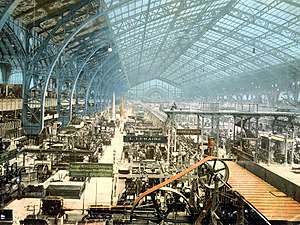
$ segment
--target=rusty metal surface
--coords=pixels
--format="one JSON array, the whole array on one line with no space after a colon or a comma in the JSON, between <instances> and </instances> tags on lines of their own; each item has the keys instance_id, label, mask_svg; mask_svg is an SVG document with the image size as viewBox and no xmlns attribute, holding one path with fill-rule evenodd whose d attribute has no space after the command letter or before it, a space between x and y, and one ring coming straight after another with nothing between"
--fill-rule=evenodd
<instances>
[{"instance_id":1,"label":"rusty metal surface","mask_svg":"<svg viewBox=\"0 0 300 225\"><path fill-rule=\"evenodd\" d=\"M274 187L264 181L250 172L240 166L234 162L227 162L230 172L228 183L232 188L236 191L248 202L270 221L288 221L292 222L299 221L300 223L300 203L287 196Z\"/></svg>"}]
</instances>

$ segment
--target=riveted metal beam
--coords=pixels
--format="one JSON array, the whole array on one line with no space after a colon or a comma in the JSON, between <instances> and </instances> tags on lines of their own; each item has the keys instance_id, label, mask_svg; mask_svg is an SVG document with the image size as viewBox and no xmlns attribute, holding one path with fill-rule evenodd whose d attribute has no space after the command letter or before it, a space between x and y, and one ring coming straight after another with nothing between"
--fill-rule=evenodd
<instances>
[{"instance_id":1,"label":"riveted metal beam","mask_svg":"<svg viewBox=\"0 0 300 225\"><path fill-rule=\"evenodd\" d=\"M5 24L7 20L14 10L22 0L10 0L9 4L4 8L1 14L0 23L0 31L1 31Z\"/></svg>"},{"instance_id":2,"label":"riveted metal beam","mask_svg":"<svg viewBox=\"0 0 300 225\"><path fill-rule=\"evenodd\" d=\"M28 107L33 100L33 95L28 94L24 96L23 106L24 104L23 111L23 118L25 122L24 125L24 130L32 134L39 134L43 130L44 126L44 115L45 107L46 89L48 85L50 77L56 64L62 53L68 44L71 40L73 38L85 27L91 23L107 13L107 11L111 10L115 7L119 7L128 1L124 1L124 2L113 5L112 8L101 11L96 14L97 15L92 16L81 24L77 26L75 31L65 39L65 41L62 45L58 50L56 56L52 60L52 62L47 72L42 77L42 82L40 82L41 88L40 98L36 97L34 98L38 103L40 105L39 110L33 110ZM68 15L58 22L55 28L51 30L50 34L45 38L45 40L38 50L33 61L31 72L29 72L30 77L38 76L34 69L37 61L50 39L61 26L67 19ZM33 123L28 121L27 119L28 112L32 114L31 116ZM28 89L30 85L31 79L27 78L27 84L25 81L25 85Z\"/></svg>"},{"instance_id":3,"label":"riveted metal beam","mask_svg":"<svg viewBox=\"0 0 300 225\"><path fill-rule=\"evenodd\" d=\"M83 64L79 70L75 79L75 80L74 84L72 88L72 92L70 97L70 101L71 103L72 95L73 97L75 90L76 85L77 87L77 83L81 73L83 70L86 64L89 60L99 49L103 47L101 44L98 48L97 48L92 52L90 54L86 59L86 60ZM115 55L115 54L110 55L112 56L107 57L104 62L100 62L100 64L98 68L94 73L89 80L89 83L87 88L85 100L85 104L87 105L87 98L90 88L90 87L94 81L95 76L96 76L103 66L103 64L107 63L110 59L111 61ZM70 110L71 108L70 115L71 117L72 115L72 107L70 104ZM70 119L71 121L71 118Z\"/></svg>"},{"instance_id":4,"label":"riveted metal beam","mask_svg":"<svg viewBox=\"0 0 300 225\"><path fill-rule=\"evenodd\" d=\"M85 100L86 108L85 113L87 116L88 112L88 105L89 95L91 91L92 85L98 84L96 91L102 83L103 79L106 78L109 73L115 66L119 64L118 60L113 66L110 66L110 68L102 74L99 81L97 82L94 81L98 74L100 72L102 73L103 71L99 71L102 69L102 66L99 67L98 70L96 70L92 77L90 81L86 92L86 96ZM112 60L113 59L110 59L105 62L106 63ZM95 97L94 99L94 103L96 101ZM116 55L111 56L114 57L116 57Z\"/></svg>"}]
</instances>

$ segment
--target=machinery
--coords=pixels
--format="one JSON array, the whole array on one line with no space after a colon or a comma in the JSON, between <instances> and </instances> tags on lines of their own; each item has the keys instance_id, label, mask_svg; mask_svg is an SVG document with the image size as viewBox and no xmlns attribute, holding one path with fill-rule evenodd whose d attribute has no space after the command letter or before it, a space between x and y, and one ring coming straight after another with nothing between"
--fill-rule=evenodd
<instances>
[{"instance_id":1,"label":"machinery","mask_svg":"<svg viewBox=\"0 0 300 225\"><path fill-rule=\"evenodd\" d=\"M9 209L0 209L0 224L3 225L12 225L13 223L13 210Z\"/></svg>"},{"instance_id":2,"label":"machinery","mask_svg":"<svg viewBox=\"0 0 300 225\"><path fill-rule=\"evenodd\" d=\"M88 214L81 220L87 222L96 221L105 224L109 224L111 220L115 224L195 224L193 225L208 224L267 224L254 209L249 206L228 186L229 170L227 165L224 161L212 156L208 156L195 164L185 169L160 183L142 180L141 187L142 193L138 195L138 180L127 180L125 192L123 192L116 206L106 206L94 205L89 207ZM124 198L129 196L133 196L130 199Z\"/></svg>"},{"instance_id":3,"label":"machinery","mask_svg":"<svg viewBox=\"0 0 300 225\"><path fill-rule=\"evenodd\" d=\"M4 205L17 198L21 196L21 192L23 188L21 184L21 173L23 169L23 167L18 167L16 163L14 163L11 165L6 164L5 166L1 166L0 168L2 171L0 175L0 205Z\"/></svg>"},{"instance_id":4,"label":"machinery","mask_svg":"<svg viewBox=\"0 0 300 225\"><path fill-rule=\"evenodd\" d=\"M64 214L63 203L63 198L54 196L49 196L41 200L41 206L40 210L37 215L30 215L25 218L22 222L22 224L27 225L63 225L64 218L65 212Z\"/></svg>"},{"instance_id":5,"label":"machinery","mask_svg":"<svg viewBox=\"0 0 300 225\"><path fill-rule=\"evenodd\" d=\"M210 156L203 159L188 168L159 184L149 189L140 195L133 204L130 217L131 221L137 220L150 221L156 223L169 222L167 223L192 224L199 224L206 219L206 215L210 213L210 220L212 220L216 217L215 213L218 207L218 196L219 190L227 181L229 176L229 172L228 168L224 162L214 157Z\"/></svg>"},{"instance_id":6,"label":"machinery","mask_svg":"<svg viewBox=\"0 0 300 225\"><path fill-rule=\"evenodd\" d=\"M220 217L217 214L219 194L220 190L227 182L229 175L229 171L226 163L212 156L208 156L195 164L160 183L152 182L152 186L149 182L142 184L141 188L144 192L138 195L134 192L139 188L133 188L129 181L126 186L129 190L132 196L138 196L132 204L130 201L119 201L117 206L90 206L88 215L83 218L83 221L100 221L113 220L117 224L160 224L164 223L173 224L204 224L205 220L208 223Z\"/></svg>"}]
</instances>

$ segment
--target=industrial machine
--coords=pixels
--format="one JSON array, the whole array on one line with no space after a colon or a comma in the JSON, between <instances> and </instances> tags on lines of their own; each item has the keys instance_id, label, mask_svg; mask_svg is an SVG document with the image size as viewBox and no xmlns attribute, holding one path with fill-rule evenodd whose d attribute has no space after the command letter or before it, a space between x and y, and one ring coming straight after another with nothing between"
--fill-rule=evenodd
<instances>
[{"instance_id":1,"label":"industrial machine","mask_svg":"<svg viewBox=\"0 0 300 225\"><path fill-rule=\"evenodd\" d=\"M211 220L214 219L218 205L219 190L227 181L229 176L229 172L228 168L224 162L214 157L206 157L195 164L157 185L149 189L140 195L133 204L130 217L131 221L138 220L150 221L156 223L166 222L170 223L191 224L195 223L199 224L206 219L206 215L210 213Z\"/></svg>"},{"instance_id":2,"label":"industrial machine","mask_svg":"<svg viewBox=\"0 0 300 225\"><path fill-rule=\"evenodd\" d=\"M7 164L4 166L0 167L1 171L0 178L0 205L4 205L17 198L21 196L21 193L23 188L21 184L21 173L23 169L23 167L18 167L16 162L11 165Z\"/></svg>"},{"instance_id":3,"label":"industrial machine","mask_svg":"<svg viewBox=\"0 0 300 225\"><path fill-rule=\"evenodd\" d=\"M207 149L195 142L196 136L203 134L197 129L172 129L170 133L175 132L173 139L168 136L161 130L149 129L153 124L136 117L125 126L127 133L123 138L124 146L121 160L116 163L118 169L108 177L113 177L111 203L118 196L117 205L90 205L85 216L77 224L189 224L199 225L236 224L255 224L259 225L270 224L250 203L234 190L235 186L230 187L229 172L229 164L224 160L235 160L235 158L214 157L219 151L221 135L208 136ZM110 144L105 143L111 139L107 135L107 129L108 125L103 123L94 127L82 127L78 136L74 136L65 134L60 136L62 143L68 143L66 149L55 149L56 159L46 165L47 159L35 162L40 172L41 176L50 172L53 161L70 163L69 170L70 180L87 179L91 173L78 173L84 170L75 166L84 163L94 166L91 162L94 155L95 165L101 157L103 149L97 147ZM59 197L48 197L42 199L40 212L36 215L29 216L23 221L24 225L34 224L41 225L63 225L65 214L63 207L63 199ZM258 139L249 136L245 137L241 134L239 142L233 141L233 146L242 153L252 157L256 156L252 148L242 152L247 147L257 147ZM272 141L277 144L278 140L270 137L261 140L267 153L270 149ZM51 190L52 186L46 188L47 195L55 195L62 194L60 185ZM278 147L289 142L280 140ZM74 189L64 186L68 191L74 193ZM279 154L290 152L287 147L285 151ZM240 148L235 147L235 143L240 144ZM264 158L268 159L271 153ZM243 127L244 121L239 127ZM274 195L280 195L274 191ZM131 133L134 129L136 133Z\"/></svg>"},{"instance_id":4,"label":"industrial machine","mask_svg":"<svg viewBox=\"0 0 300 225\"><path fill-rule=\"evenodd\" d=\"M65 213L63 207L63 197L49 196L41 200L41 207L39 212L35 215L28 215L22 222L22 224L27 225L63 225L64 217Z\"/></svg>"},{"instance_id":5,"label":"industrial machine","mask_svg":"<svg viewBox=\"0 0 300 225\"><path fill-rule=\"evenodd\" d=\"M227 181L229 177L229 170L227 165L224 161L212 156L208 156L195 164L168 178L159 183L148 180L144 180L140 182L140 190L138 190L138 180L126 180L126 189L122 194L116 206L97 206L99 205L89 206L88 215L83 217L83 221L98 221L107 222L112 221L116 224L214 224L231 224L230 221L234 224L238 221L237 214L240 199L228 188ZM265 224L263 220L250 208L244 207L245 215L242 220L248 219L249 224ZM141 194L136 193L142 190Z\"/></svg>"},{"instance_id":6,"label":"industrial machine","mask_svg":"<svg viewBox=\"0 0 300 225\"><path fill-rule=\"evenodd\" d=\"M0 209L0 224L3 225L13 225L13 210L11 209Z\"/></svg>"}]
</instances>

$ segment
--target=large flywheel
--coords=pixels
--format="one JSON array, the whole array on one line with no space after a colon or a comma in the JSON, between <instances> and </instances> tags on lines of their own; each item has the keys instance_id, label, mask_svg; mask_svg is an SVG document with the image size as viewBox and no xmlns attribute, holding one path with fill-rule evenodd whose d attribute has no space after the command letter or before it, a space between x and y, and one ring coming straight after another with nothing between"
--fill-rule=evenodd
<instances>
[{"instance_id":1,"label":"large flywheel","mask_svg":"<svg viewBox=\"0 0 300 225\"><path fill-rule=\"evenodd\" d=\"M206 187L211 189L215 188L215 182L218 182L218 186L221 187L228 181L229 175L229 169L226 163L218 158L214 158L214 159L209 160L202 164L196 169L198 169L198 173L199 179L201 184Z\"/></svg>"},{"instance_id":2,"label":"large flywheel","mask_svg":"<svg viewBox=\"0 0 300 225\"><path fill-rule=\"evenodd\" d=\"M216 191L210 192L215 188L219 189L221 187L228 181L229 175L229 169L225 162L212 156L208 156L186 169L157 185L140 194L134 203L131 212L130 211L131 222L142 220L159 224L170 223L174 224L178 223L185 224L193 224L197 221L200 221L204 218L212 204L211 205L214 194L210 194L206 195L206 193L217 193ZM182 188L181 185L177 186L178 182L184 182L186 188Z\"/></svg>"}]
</instances>

